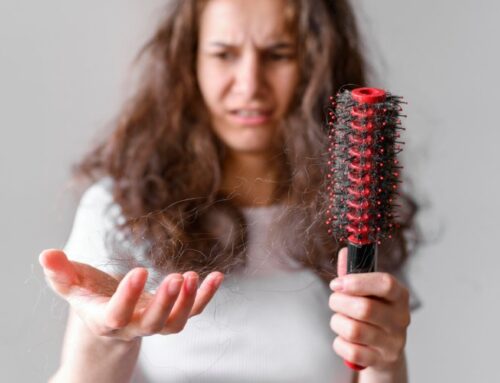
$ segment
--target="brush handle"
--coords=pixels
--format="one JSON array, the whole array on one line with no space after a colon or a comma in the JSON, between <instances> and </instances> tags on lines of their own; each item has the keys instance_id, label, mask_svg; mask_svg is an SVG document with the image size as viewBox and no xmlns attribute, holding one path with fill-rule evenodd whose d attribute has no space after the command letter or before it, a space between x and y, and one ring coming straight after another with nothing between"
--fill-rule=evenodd
<instances>
[{"instance_id":1,"label":"brush handle","mask_svg":"<svg viewBox=\"0 0 500 383\"><path fill-rule=\"evenodd\" d=\"M348 244L347 269L347 273L362 273L373 272L376 270L377 256L377 245L374 243L370 243L362 245L358 245L350 242ZM345 365L354 370L359 371L363 370L365 367L353 363L346 360L344 360Z\"/></svg>"},{"instance_id":2,"label":"brush handle","mask_svg":"<svg viewBox=\"0 0 500 383\"><path fill-rule=\"evenodd\" d=\"M358 245L350 242L348 244L347 269L347 274L356 273L363 273L374 272L376 268L377 254L377 247L375 243L370 243L362 245Z\"/></svg>"}]
</instances>

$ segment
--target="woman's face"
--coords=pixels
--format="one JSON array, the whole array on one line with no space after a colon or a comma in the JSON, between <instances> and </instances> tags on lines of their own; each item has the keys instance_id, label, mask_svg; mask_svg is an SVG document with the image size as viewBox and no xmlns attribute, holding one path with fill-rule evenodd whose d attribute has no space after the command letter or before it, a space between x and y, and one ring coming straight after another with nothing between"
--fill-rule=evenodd
<instances>
[{"instance_id":1,"label":"woman's face","mask_svg":"<svg viewBox=\"0 0 500 383\"><path fill-rule=\"evenodd\" d=\"M209 0L202 13L200 23L199 47L197 54L197 77L203 98L210 114L213 129L221 141L232 151L242 153L270 153L280 141L278 127L287 112L295 92L299 77L299 72L295 39L287 29L284 13L286 7L285 0Z\"/></svg>"}]
</instances>

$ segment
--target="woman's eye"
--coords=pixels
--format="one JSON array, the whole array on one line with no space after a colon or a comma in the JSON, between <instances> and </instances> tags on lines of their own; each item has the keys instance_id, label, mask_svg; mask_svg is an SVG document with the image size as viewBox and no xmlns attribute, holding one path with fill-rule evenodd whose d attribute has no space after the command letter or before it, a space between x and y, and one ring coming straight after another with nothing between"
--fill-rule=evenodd
<instances>
[{"instance_id":1,"label":"woman's eye","mask_svg":"<svg viewBox=\"0 0 500 383\"><path fill-rule=\"evenodd\" d=\"M293 59L294 55L290 53L275 53L271 52L267 54L267 58L272 61L285 61Z\"/></svg>"},{"instance_id":2,"label":"woman's eye","mask_svg":"<svg viewBox=\"0 0 500 383\"><path fill-rule=\"evenodd\" d=\"M235 56L233 53L229 52L217 52L212 54L214 55L213 56L221 60L225 60L224 61L233 59Z\"/></svg>"}]
</instances>

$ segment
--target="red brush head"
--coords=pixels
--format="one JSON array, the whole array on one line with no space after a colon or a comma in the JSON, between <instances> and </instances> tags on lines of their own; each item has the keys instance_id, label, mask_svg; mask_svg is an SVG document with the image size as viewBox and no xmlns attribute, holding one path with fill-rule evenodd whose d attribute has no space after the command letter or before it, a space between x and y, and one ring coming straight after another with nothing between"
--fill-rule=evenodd
<instances>
[{"instance_id":1,"label":"red brush head","mask_svg":"<svg viewBox=\"0 0 500 383\"><path fill-rule=\"evenodd\" d=\"M329 114L330 134L328 187L329 203L327 222L330 232L341 242L346 241L358 245L364 245L370 243L379 243L382 238L391 236L391 232L395 225L393 211L394 201L398 186L401 167L397 158L402 142L398 141L402 129L400 117L402 98L377 88L358 88L351 91L345 90L338 93L335 98L331 98L332 109Z\"/></svg>"}]
</instances>

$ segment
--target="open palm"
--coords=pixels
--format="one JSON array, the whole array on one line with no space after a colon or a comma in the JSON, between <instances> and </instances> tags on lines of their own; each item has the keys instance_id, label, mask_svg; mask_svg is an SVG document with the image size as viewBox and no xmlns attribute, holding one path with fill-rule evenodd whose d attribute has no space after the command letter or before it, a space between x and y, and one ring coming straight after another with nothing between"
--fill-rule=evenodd
<instances>
[{"instance_id":1,"label":"open palm","mask_svg":"<svg viewBox=\"0 0 500 383\"><path fill-rule=\"evenodd\" d=\"M191 270L183 274L173 273L165 277L154 294L143 291L148 277L147 269L141 268L132 269L122 278L110 275L89 265L69 260L62 250L50 249L42 252L39 257L39 261L43 268L47 281L55 292L67 301L79 316L96 335L106 336L128 341L147 335L178 333L183 329L189 317L201 313L215 293L223 280L223 274L219 272L211 272L198 289L198 274Z\"/></svg>"}]
</instances>

